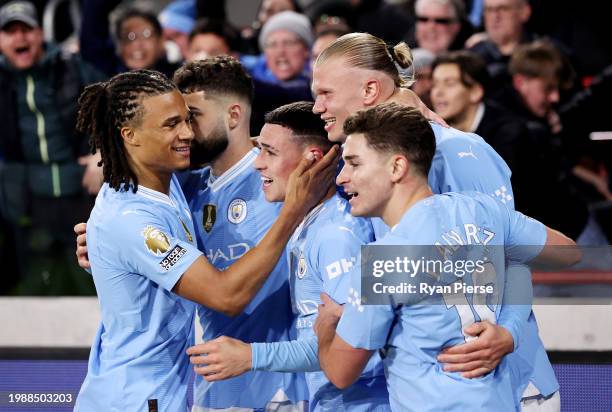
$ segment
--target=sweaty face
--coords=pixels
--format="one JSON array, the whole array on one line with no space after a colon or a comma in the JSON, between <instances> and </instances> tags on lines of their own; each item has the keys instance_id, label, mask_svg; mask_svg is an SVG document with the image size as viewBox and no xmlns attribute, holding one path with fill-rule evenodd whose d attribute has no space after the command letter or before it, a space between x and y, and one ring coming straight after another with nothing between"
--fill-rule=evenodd
<instances>
[{"instance_id":1,"label":"sweaty face","mask_svg":"<svg viewBox=\"0 0 612 412\"><path fill-rule=\"evenodd\" d=\"M352 216L375 217L380 217L389 198L392 190L388 163L389 157L369 147L365 138L362 134L349 135L343 148L343 157L345 164L336 180L337 184L343 186L344 191L349 197L349 202L351 206L351 212Z\"/></svg>"},{"instance_id":2,"label":"sweaty face","mask_svg":"<svg viewBox=\"0 0 612 412\"><path fill-rule=\"evenodd\" d=\"M291 32L286 30L276 30L268 35L264 45L264 53L267 66L277 79L283 81L293 79L303 72L308 61L309 51L305 45L298 36Z\"/></svg>"},{"instance_id":3,"label":"sweaty face","mask_svg":"<svg viewBox=\"0 0 612 412\"><path fill-rule=\"evenodd\" d=\"M449 5L440 5L434 2L423 5L420 9L416 11L417 17L415 36L419 46L430 51L435 54L438 54L449 49L460 28L460 24L456 19Z\"/></svg>"},{"instance_id":4,"label":"sweaty face","mask_svg":"<svg viewBox=\"0 0 612 412\"><path fill-rule=\"evenodd\" d=\"M190 123L190 114L183 98L178 91L172 91L161 95L146 97L142 98L142 116L138 125L133 127L134 145L127 144L130 157L137 165L137 169L145 170L154 174L165 174L184 169L190 165L190 145L193 138L193 133Z\"/></svg>"},{"instance_id":5,"label":"sweaty face","mask_svg":"<svg viewBox=\"0 0 612 412\"><path fill-rule=\"evenodd\" d=\"M433 86L431 92L431 98L434 109L444 120L453 122L458 120L463 117L468 107L476 103L471 101L470 89L462 83L460 76L460 70L457 64L441 64L436 67L433 73Z\"/></svg>"},{"instance_id":6,"label":"sweaty face","mask_svg":"<svg viewBox=\"0 0 612 412\"><path fill-rule=\"evenodd\" d=\"M549 114L553 107L560 99L558 86L556 82L541 78L530 78L518 75L519 79L518 81L515 76L514 84L524 103L531 113L538 117L544 118Z\"/></svg>"},{"instance_id":7,"label":"sweaty face","mask_svg":"<svg viewBox=\"0 0 612 412\"><path fill-rule=\"evenodd\" d=\"M304 152L304 148L293 138L291 130L279 125L269 124L265 124L261 131L257 141L261 151L255 161L254 167L260 172L262 180L263 190L267 201L272 202L281 202L285 199L287 183L290 175L300 162Z\"/></svg>"},{"instance_id":8,"label":"sweaty face","mask_svg":"<svg viewBox=\"0 0 612 412\"><path fill-rule=\"evenodd\" d=\"M529 8L520 0L485 0L484 11L484 23L487 34L492 41L497 44L502 44L511 39L519 40L522 34L522 27L529 17Z\"/></svg>"},{"instance_id":9,"label":"sweaty face","mask_svg":"<svg viewBox=\"0 0 612 412\"><path fill-rule=\"evenodd\" d=\"M228 45L222 37L212 33L204 33L194 36L189 45L189 50L188 57L189 61L205 59L209 57L220 55L228 55L231 51Z\"/></svg>"},{"instance_id":10,"label":"sweaty face","mask_svg":"<svg viewBox=\"0 0 612 412\"><path fill-rule=\"evenodd\" d=\"M132 17L123 22L120 33L120 55L122 60L127 67L132 70L139 69L148 69L153 67L155 63L163 54L164 50L162 38L154 32L154 28L146 19L139 17Z\"/></svg>"},{"instance_id":11,"label":"sweaty face","mask_svg":"<svg viewBox=\"0 0 612 412\"><path fill-rule=\"evenodd\" d=\"M360 85L355 83L355 69L350 67L341 59L333 58L315 66L313 73L312 89L315 100L313 111L321 116L325 123L325 127L330 141L340 143L344 142L343 124L347 117L357 111L365 108L360 91Z\"/></svg>"},{"instance_id":12,"label":"sweaty face","mask_svg":"<svg viewBox=\"0 0 612 412\"><path fill-rule=\"evenodd\" d=\"M0 32L0 51L12 66L20 70L28 69L34 66L42 56L43 52L43 36L41 28L33 28L21 22L12 22L5 26Z\"/></svg>"},{"instance_id":13,"label":"sweaty face","mask_svg":"<svg viewBox=\"0 0 612 412\"><path fill-rule=\"evenodd\" d=\"M224 152L228 145L228 138L227 131L224 119L225 110L225 106L221 100L210 97L207 100L204 90L192 93L183 95L192 115L192 125L195 136L191 148L191 167L199 167L214 160Z\"/></svg>"}]
</instances>

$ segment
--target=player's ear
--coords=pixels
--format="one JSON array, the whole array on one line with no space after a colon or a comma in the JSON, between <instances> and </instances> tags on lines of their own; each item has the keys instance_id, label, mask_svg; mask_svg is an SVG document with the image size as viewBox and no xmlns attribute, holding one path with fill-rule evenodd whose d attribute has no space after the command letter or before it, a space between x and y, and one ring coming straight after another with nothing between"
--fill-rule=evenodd
<instances>
[{"instance_id":1,"label":"player's ear","mask_svg":"<svg viewBox=\"0 0 612 412\"><path fill-rule=\"evenodd\" d=\"M125 144L134 145L138 145L138 139L133 128L128 126L125 126L120 129L120 134Z\"/></svg>"},{"instance_id":2,"label":"player's ear","mask_svg":"<svg viewBox=\"0 0 612 412\"><path fill-rule=\"evenodd\" d=\"M374 105L377 101L380 95L381 91L381 84L379 80L372 78L367 80L364 86L362 91L363 97L363 101L364 105L369 106Z\"/></svg>"},{"instance_id":3,"label":"player's ear","mask_svg":"<svg viewBox=\"0 0 612 412\"><path fill-rule=\"evenodd\" d=\"M314 156L315 161L317 161L321 159L324 155L323 151L320 148L316 147L311 147L307 150Z\"/></svg>"},{"instance_id":4,"label":"player's ear","mask_svg":"<svg viewBox=\"0 0 612 412\"><path fill-rule=\"evenodd\" d=\"M394 184L400 181L408 174L410 170L411 164L405 156L397 155L393 155L390 160L391 174L391 180Z\"/></svg>"},{"instance_id":5,"label":"player's ear","mask_svg":"<svg viewBox=\"0 0 612 412\"><path fill-rule=\"evenodd\" d=\"M240 123L240 121L243 115L243 109L240 104L234 103L229 106L227 111L228 127L232 129L236 128Z\"/></svg>"},{"instance_id":6,"label":"player's ear","mask_svg":"<svg viewBox=\"0 0 612 412\"><path fill-rule=\"evenodd\" d=\"M474 84L470 89L469 95L471 104L472 103L478 103L483 99L484 95L484 90L482 86L478 84Z\"/></svg>"}]
</instances>

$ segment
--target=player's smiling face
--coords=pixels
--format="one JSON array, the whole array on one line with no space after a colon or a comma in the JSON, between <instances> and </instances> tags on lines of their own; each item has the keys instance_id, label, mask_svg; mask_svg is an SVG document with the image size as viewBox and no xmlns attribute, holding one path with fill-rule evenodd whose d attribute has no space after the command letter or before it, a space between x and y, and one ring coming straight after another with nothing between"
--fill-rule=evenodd
<instances>
[{"instance_id":1,"label":"player's smiling face","mask_svg":"<svg viewBox=\"0 0 612 412\"><path fill-rule=\"evenodd\" d=\"M140 119L134 127L125 126L121 129L133 168L138 173L149 175L155 175L171 173L188 167L190 163L190 145L193 138L193 132L190 125L190 114L183 98L177 90L159 95L142 98L142 114Z\"/></svg>"},{"instance_id":2,"label":"player's smiling face","mask_svg":"<svg viewBox=\"0 0 612 412\"><path fill-rule=\"evenodd\" d=\"M204 91L199 91L192 93L182 94L192 114L192 126L194 131L195 137L192 143L191 163L193 167L200 167L204 164L214 160L224 152L229 143L228 138L228 134L224 117L227 106L222 99L211 96L207 96Z\"/></svg>"},{"instance_id":3,"label":"player's smiling face","mask_svg":"<svg viewBox=\"0 0 612 412\"><path fill-rule=\"evenodd\" d=\"M304 149L294 138L291 130L282 126L273 124L265 124L261 131L257 141L260 148L260 152L254 163L255 168L260 172L264 193L267 201L272 202L281 202L285 200L287 182L290 175L300 162L303 156Z\"/></svg>"},{"instance_id":4,"label":"player's smiling face","mask_svg":"<svg viewBox=\"0 0 612 412\"><path fill-rule=\"evenodd\" d=\"M328 134L328 139L333 142L343 143L346 137L343 132L343 123L349 115L357 111L365 108L360 90L360 85L356 83L357 70L351 67L341 58L332 58L314 66L312 88L315 99L313 111L321 116L325 123L325 129Z\"/></svg>"},{"instance_id":5,"label":"player's smiling face","mask_svg":"<svg viewBox=\"0 0 612 412\"><path fill-rule=\"evenodd\" d=\"M362 134L349 135L343 148L343 158L345 163L336 180L337 184L342 186L345 192L349 197L349 202L351 206L351 215L358 216L371 217L375 216L380 217L392 191L391 182L388 165L389 157L371 148Z\"/></svg>"}]
</instances>

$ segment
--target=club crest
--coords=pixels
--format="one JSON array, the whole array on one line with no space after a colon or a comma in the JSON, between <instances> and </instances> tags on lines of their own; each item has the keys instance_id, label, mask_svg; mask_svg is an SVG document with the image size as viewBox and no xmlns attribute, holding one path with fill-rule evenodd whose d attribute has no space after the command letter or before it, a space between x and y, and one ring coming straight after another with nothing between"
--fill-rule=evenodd
<instances>
[{"instance_id":1,"label":"club crest","mask_svg":"<svg viewBox=\"0 0 612 412\"><path fill-rule=\"evenodd\" d=\"M234 224L238 224L245 220L247 213L247 205L245 201L238 198L233 200L230 204L228 208L228 220Z\"/></svg>"},{"instance_id":2,"label":"club crest","mask_svg":"<svg viewBox=\"0 0 612 412\"><path fill-rule=\"evenodd\" d=\"M307 271L307 266L306 261L303 255L300 255L298 262L297 275L298 278L301 279L304 277Z\"/></svg>"},{"instance_id":3,"label":"club crest","mask_svg":"<svg viewBox=\"0 0 612 412\"><path fill-rule=\"evenodd\" d=\"M170 248L170 243L168 237L165 233L160 230L156 228L151 226L147 226L142 233L144 239L144 243L147 248L153 255L157 256L161 256L165 254Z\"/></svg>"},{"instance_id":4,"label":"club crest","mask_svg":"<svg viewBox=\"0 0 612 412\"><path fill-rule=\"evenodd\" d=\"M216 219L216 206L213 204L206 204L203 209L203 227L208 234L212 229L215 223Z\"/></svg>"}]
</instances>

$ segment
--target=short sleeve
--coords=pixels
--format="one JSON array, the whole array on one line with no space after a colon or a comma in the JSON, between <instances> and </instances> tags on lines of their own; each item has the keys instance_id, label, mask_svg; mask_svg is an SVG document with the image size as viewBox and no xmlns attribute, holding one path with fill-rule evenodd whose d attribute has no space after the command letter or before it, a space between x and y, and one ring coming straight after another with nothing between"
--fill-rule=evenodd
<instances>
[{"instance_id":1,"label":"short sleeve","mask_svg":"<svg viewBox=\"0 0 612 412\"><path fill-rule=\"evenodd\" d=\"M146 277L150 280L166 289L171 291L178 280L202 253L192 244L174 236L167 222L147 212L141 211L134 211L120 215L114 227L114 244L120 264L130 271Z\"/></svg>"},{"instance_id":2,"label":"short sleeve","mask_svg":"<svg viewBox=\"0 0 612 412\"><path fill-rule=\"evenodd\" d=\"M351 230L343 226L334 226L327 229L323 235L318 237L318 241L316 247L313 252L317 253L316 259L317 271L321 276L324 291L337 302L341 304L345 302L350 283L350 273L352 269L356 264L359 255L362 242Z\"/></svg>"},{"instance_id":3,"label":"short sleeve","mask_svg":"<svg viewBox=\"0 0 612 412\"><path fill-rule=\"evenodd\" d=\"M384 347L395 317L395 313L391 305L363 305L361 299L361 272L360 265L356 265L350 275L350 285L343 312L336 330L337 334L350 345L355 348L374 350Z\"/></svg>"}]
</instances>

